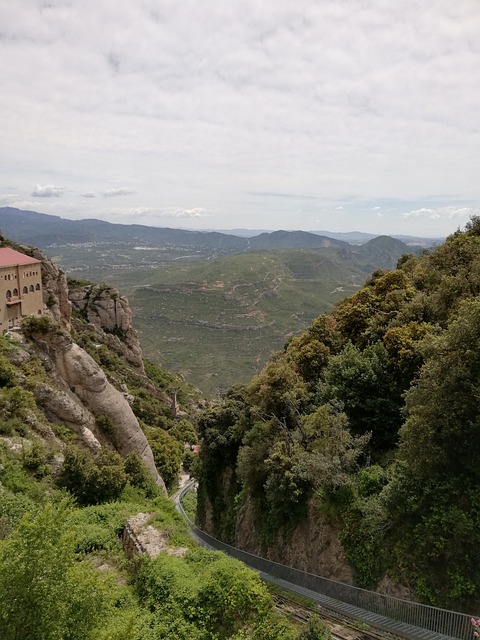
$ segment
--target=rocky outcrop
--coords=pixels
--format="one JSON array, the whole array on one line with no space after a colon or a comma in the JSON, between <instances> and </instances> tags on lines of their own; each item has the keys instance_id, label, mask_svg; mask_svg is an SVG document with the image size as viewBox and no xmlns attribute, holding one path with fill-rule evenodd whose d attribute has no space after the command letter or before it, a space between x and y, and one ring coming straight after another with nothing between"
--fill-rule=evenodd
<instances>
[{"instance_id":1,"label":"rocky outcrop","mask_svg":"<svg viewBox=\"0 0 480 640\"><path fill-rule=\"evenodd\" d=\"M38 249L33 249L32 256L42 262L42 283L44 304L57 323L61 324L68 330L70 329L71 311L71 305L69 301L67 279L64 273Z\"/></svg>"},{"instance_id":2,"label":"rocky outcrop","mask_svg":"<svg viewBox=\"0 0 480 640\"><path fill-rule=\"evenodd\" d=\"M36 391L38 401L52 414L75 430L89 447L94 449L100 446L101 435L95 424L95 417L104 416L108 417L114 426L114 432L108 436L118 452L123 455L133 452L137 453L149 469L157 484L166 492L164 483L156 469L151 449L141 428L125 396L110 383L103 371L90 355L74 342L67 330L53 329L32 336L40 349L44 351L50 378L61 391L55 391L46 385L40 385Z\"/></svg>"},{"instance_id":3,"label":"rocky outcrop","mask_svg":"<svg viewBox=\"0 0 480 640\"><path fill-rule=\"evenodd\" d=\"M266 546L261 540L256 532L252 503L248 497L238 512L236 521L234 546L246 551L266 558L273 561L315 574L327 577L348 584L353 584L353 572L347 560L339 539L338 530L326 521L311 504L306 518L298 524L292 532L287 533L283 530L279 530L273 543ZM207 502L205 513L205 530L215 535L212 528L211 507Z\"/></svg>"},{"instance_id":4,"label":"rocky outcrop","mask_svg":"<svg viewBox=\"0 0 480 640\"><path fill-rule=\"evenodd\" d=\"M46 318L35 318L29 323L25 323L24 331L13 336L18 344L8 356L17 367L26 364L32 356L41 360L49 382L33 384L33 392L37 403L48 417L67 426L76 432L83 444L94 452L104 446L113 447L123 456L136 452L146 465L158 486L166 493L165 485L156 468L150 446L129 404L132 399L126 387L120 392L109 381L104 372L94 359L72 339L72 308L65 274L39 250L20 246L17 248L42 262L42 281ZM141 350L136 333L131 326L132 314L126 298L115 289L107 286L89 285L75 289L72 295L74 306L85 318L99 343L111 348L139 373L144 374ZM108 418L112 427L107 435L98 425L99 417Z\"/></svg>"},{"instance_id":5,"label":"rocky outcrop","mask_svg":"<svg viewBox=\"0 0 480 640\"><path fill-rule=\"evenodd\" d=\"M170 555L182 556L189 550L184 547L170 547L168 543L168 533L155 527L149 522L154 514L150 513L140 513L127 520L122 536L123 545L127 556L131 557L135 555L147 555L154 558L158 556L161 552L165 552Z\"/></svg>"},{"instance_id":6,"label":"rocky outcrop","mask_svg":"<svg viewBox=\"0 0 480 640\"><path fill-rule=\"evenodd\" d=\"M34 391L35 398L37 402L44 410L47 416L53 420L62 422L77 434L81 442L93 452L95 452L101 449L101 445L94 433L96 428L94 415L87 411L73 394L53 388L47 384L37 385Z\"/></svg>"},{"instance_id":7,"label":"rocky outcrop","mask_svg":"<svg viewBox=\"0 0 480 640\"><path fill-rule=\"evenodd\" d=\"M127 298L119 293L116 288L105 285L87 285L81 287L77 287L69 292L69 299L74 308L89 322L92 332L97 334L98 338L142 374L144 370L141 349L136 332L132 326L132 313Z\"/></svg>"}]
</instances>

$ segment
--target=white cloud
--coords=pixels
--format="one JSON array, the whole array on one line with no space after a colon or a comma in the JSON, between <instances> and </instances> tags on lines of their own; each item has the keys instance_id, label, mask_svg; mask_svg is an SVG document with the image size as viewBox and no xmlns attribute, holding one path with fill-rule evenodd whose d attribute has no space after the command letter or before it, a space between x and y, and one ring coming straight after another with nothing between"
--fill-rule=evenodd
<instances>
[{"instance_id":1,"label":"white cloud","mask_svg":"<svg viewBox=\"0 0 480 640\"><path fill-rule=\"evenodd\" d=\"M0 196L0 204L2 205L6 205L15 203L18 199L19 198L18 194L5 194L7 195Z\"/></svg>"},{"instance_id":2,"label":"white cloud","mask_svg":"<svg viewBox=\"0 0 480 640\"><path fill-rule=\"evenodd\" d=\"M134 191L128 188L124 187L119 187L121 188L115 188L104 191L103 194L104 197L114 197L123 196L135 193Z\"/></svg>"},{"instance_id":3,"label":"white cloud","mask_svg":"<svg viewBox=\"0 0 480 640\"><path fill-rule=\"evenodd\" d=\"M403 213L403 218L425 218L433 220L440 220L461 218L475 214L476 212L473 208L467 207L458 207L451 206L447 207L443 207L435 209L433 208L422 208Z\"/></svg>"},{"instance_id":4,"label":"white cloud","mask_svg":"<svg viewBox=\"0 0 480 640\"><path fill-rule=\"evenodd\" d=\"M209 214L205 208L198 208L186 209L178 207L168 207L163 209L159 209L147 207L142 207L140 208L130 210L129 215L136 217L142 217L147 216L153 218L157 217L160 218L183 218L187 219L209 217Z\"/></svg>"},{"instance_id":5,"label":"white cloud","mask_svg":"<svg viewBox=\"0 0 480 640\"><path fill-rule=\"evenodd\" d=\"M121 185L132 185L146 207L167 209L171 202L202 202L224 228L239 226L309 228L322 198L329 204L322 227L364 228L372 221L371 206L388 198L410 201L406 212L436 207L427 194L458 194L445 205L467 202L478 208L480 185L477 174L480 163L480 38L479 0L436 0L435 4L406 0L402 4L372 0L296 0L244 0L158 3L153 0L86 0L82 2L0 1L0 58L16 63L0 66L0 86L9 99L0 102L0 159L4 191L18 190L23 199L31 192L31 175L43 185L65 184L61 201L42 193L42 205L50 211L63 207L79 217L101 217L111 212L109 197L135 194ZM292 213L292 205L273 194L309 194L313 207L302 199L300 216ZM354 216L348 204L350 196L369 204ZM396 216L405 226L419 227L417 218ZM452 230L452 219L442 216L445 231ZM341 217L333 210L339 202L345 203ZM244 194L267 193L260 201ZM114 175L121 180L116 186L109 182ZM129 207L140 204L129 197ZM385 225L396 218L385 215Z\"/></svg>"},{"instance_id":6,"label":"white cloud","mask_svg":"<svg viewBox=\"0 0 480 640\"><path fill-rule=\"evenodd\" d=\"M36 197L48 198L55 197L57 198L63 195L63 191L64 191L63 187L55 186L51 184L43 185L37 184L31 193L31 196Z\"/></svg>"},{"instance_id":7,"label":"white cloud","mask_svg":"<svg viewBox=\"0 0 480 640\"><path fill-rule=\"evenodd\" d=\"M80 193L80 196L84 198L95 198L96 196L95 192L87 191L86 192Z\"/></svg>"}]
</instances>

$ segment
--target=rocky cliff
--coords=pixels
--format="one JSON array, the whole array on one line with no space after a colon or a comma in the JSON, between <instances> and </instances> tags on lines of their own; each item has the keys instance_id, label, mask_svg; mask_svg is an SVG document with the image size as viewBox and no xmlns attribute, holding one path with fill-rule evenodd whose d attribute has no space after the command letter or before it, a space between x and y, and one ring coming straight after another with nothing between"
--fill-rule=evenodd
<instances>
[{"instance_id":1,"label":"rocky cliff","mask_svg":"<svg viewBox=\"0 0 480 640\"><path fill-rule=\"evenodd\" d=\"M114 449L123 456L135 451L147 466L157 485L165 491L165 485L156 468L151 448L130 404L133 399L121 377L115 382L109 379L100 365L76 340L78 333L73 327L72 308L82 315L88 324L89 333L94 339L94 348L113 356L121 369L130 370L141 376L144 372L141 350L136 334L131 325L132 314L126 298L110 287L97 287L93 285L76 289L69 295L65 274L38 250L20 247L24 251L42 261L42 275L45 309L44 316L26 319L22 324L22 330L12 332L11 337L17 345L7 355L13 365L26 365L41 362L44 370L40 376L41 380L31 385L37 406L50 421L63 424L74 431L81 442L93 451L106 447ZM112 427L107 431L100 426L106 422Z\"/></svg>"},{"instance_id":2,"label":"rocky cliff","mask_svg":"<svg viewBox=\"0 0 480 640\"><path fill-rule=\"evenodd\" d=\"M144 374L144 368L141 349L136 332L132 326L132 313L127 298L119 293L117 289L104 285L97 285L89 284L73 288L69 292L69 299L75 311L88 321L90 327L105 344L137 370Z\"/></svg>"}]
</instances>

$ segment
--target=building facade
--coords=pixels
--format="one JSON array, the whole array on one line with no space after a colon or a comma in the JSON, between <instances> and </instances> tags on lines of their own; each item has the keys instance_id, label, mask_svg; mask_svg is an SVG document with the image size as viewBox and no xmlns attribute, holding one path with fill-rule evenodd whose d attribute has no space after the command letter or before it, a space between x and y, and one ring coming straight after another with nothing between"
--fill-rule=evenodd
<instances>
[{"instance_id":1,"label":"building facade","mask_svg":"<svg viewBox=\"0 0 480 640\"><path fill-rule=\"evenodd\" d=\"M4 333L19 323L22 317L29 315L43 315L43 297L41 273L41 261L23 254L8 247L0 248L0 334Z\"/></svg>"}]
</instances>

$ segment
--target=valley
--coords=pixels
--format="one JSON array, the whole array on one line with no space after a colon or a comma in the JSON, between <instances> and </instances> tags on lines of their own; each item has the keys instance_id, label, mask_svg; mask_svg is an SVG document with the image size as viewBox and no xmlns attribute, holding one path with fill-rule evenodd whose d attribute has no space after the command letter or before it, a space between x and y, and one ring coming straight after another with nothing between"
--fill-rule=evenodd
<instances>
[{"instance_id":1,"label":"valley","mask_svg":"<svg viewBox=\"0 0 480 640\"><path fill-rule=\"evenodd\" d=\"M360 244L350 244L343 239L299 231L262 233L248 238L216 232L197 232L174 229L112 224L96 220L73 221L43 214L0 207L0 227L7 230L14 240L38 245L71 278L106 284L119 288L130 301L144 354L153 361L180 374L207 395L217 397L234 383L245 383L262 368L272 352L282 349L287 340L303 331L316 316L332 309L341 299L357 290L375 268L394 268L399 257L406 252L418 253L425 247L384 236L357 240Z\"/></svg>"},{"instance_id":2,"label":"valley","mask_svg":"<svg viewBox=\"0 0 480 640\"><path fill-rule=\"evenodd\" d=\"M359 288L374 268L393 268L398 258L410 248L391 238L377 238L360 247L329 246L321 248L287 248L283 250L262 250L219 256L200 251L192 253L192 247L142 250L122 247L75 249L68 247L55 247L56 259L68 275L111 284L125 292L132 307L143 350L147 357L167 368L179 373L210 396L217 396L235 383L245 383L262 368L271 353L282 348L288 339L304 330L313 319L321 313L332 310L336 303Z\"/></svg>"}]
</instances>

